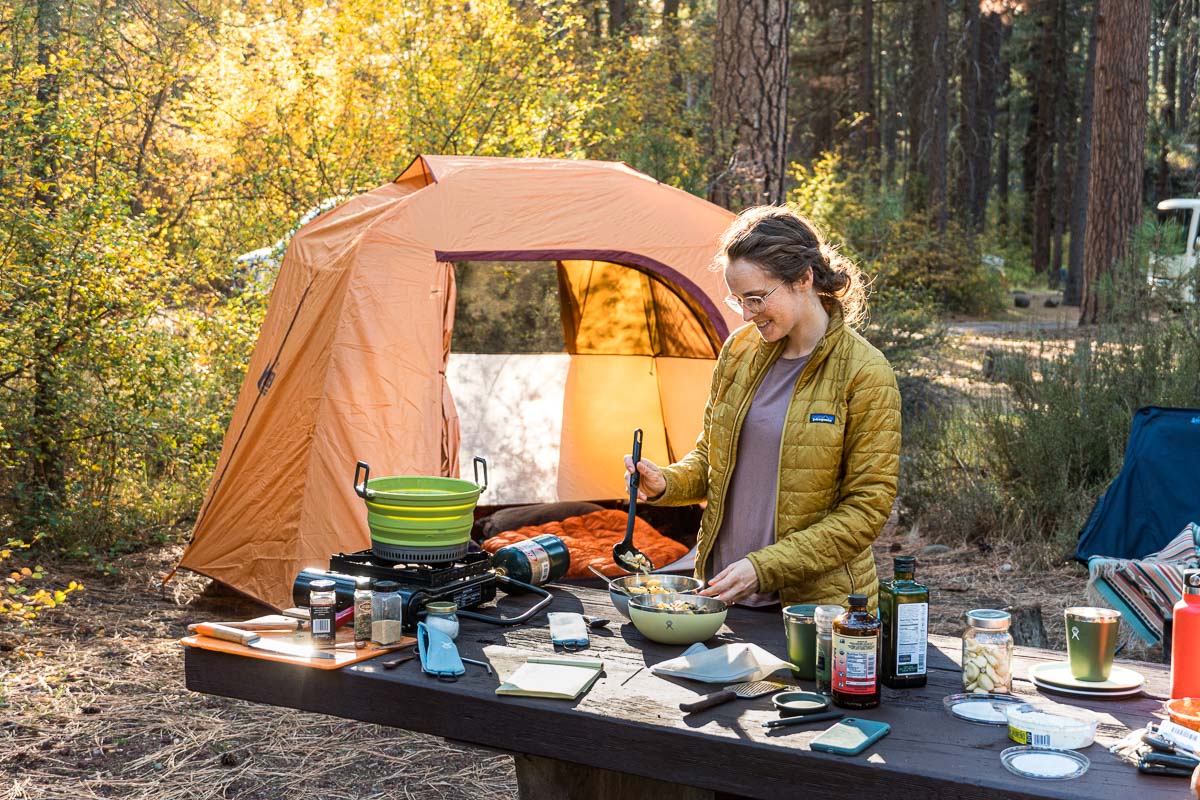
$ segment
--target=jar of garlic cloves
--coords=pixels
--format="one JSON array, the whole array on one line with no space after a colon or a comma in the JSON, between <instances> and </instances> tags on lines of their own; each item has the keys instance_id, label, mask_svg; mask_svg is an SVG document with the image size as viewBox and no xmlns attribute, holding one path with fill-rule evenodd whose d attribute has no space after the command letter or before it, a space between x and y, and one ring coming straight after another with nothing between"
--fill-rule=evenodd
<instances>
[{"instance_id":1,"label":"jar of garlic cloves","mask_svg":"<svg viewBox=\"0 0 1200 800\"><path fill-rule=\"evenodd\" d=\"M968 627L962 638L962 663L964 688L967 692L986 693L1011 693L1013 640L1009 630L1011 616L1007 612L990 609L975 609L966 613Z\"/></svg>"}]
</instances>

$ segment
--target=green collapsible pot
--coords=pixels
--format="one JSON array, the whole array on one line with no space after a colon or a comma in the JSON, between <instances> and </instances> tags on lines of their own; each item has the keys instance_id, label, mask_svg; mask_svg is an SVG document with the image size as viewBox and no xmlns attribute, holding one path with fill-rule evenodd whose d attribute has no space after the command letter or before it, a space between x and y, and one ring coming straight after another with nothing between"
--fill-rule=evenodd
<instances>
[{"instance_id":1,"label":"green collapsible pot","mask_svg":"<svg viewBox=\"0 0 1200 800\"><path fill-rule=\"evenodd\" d=\"M373 553L378 557L394 561L432 563L453 561L467 554L477 499L487 486L487 463L482 457L474 457L475 482L453 478L422 476L399 476L370 479L368 464L357 461L354 479L354 491L365 500ZM482 466L483 483L478 483Z\"/></svg>"}]
</instances>

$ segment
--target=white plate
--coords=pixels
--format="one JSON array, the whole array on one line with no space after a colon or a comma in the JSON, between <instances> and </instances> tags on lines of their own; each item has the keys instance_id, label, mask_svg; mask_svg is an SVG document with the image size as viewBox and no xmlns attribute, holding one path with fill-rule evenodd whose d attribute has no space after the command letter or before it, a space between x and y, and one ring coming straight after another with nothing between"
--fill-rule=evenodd
<instances>
[{"instance_id":1,"label":"white plate","mask_svg":"<svg viewBox=\"0 0 1200 800\"><path fill-rule=\"evenodd\" d=\"M1036 682L1075 691L1097 694L1138 690L1144 684L1144 678L1139 672L1113 664L1109 679L1104 681L1082 681L1073 677L1068 662L1039 663L1029 669L1030 678Z\"/></svg>"},{"instance_id":2,"label":"white plate","mask_svg":"<svg viewBox=\"0 0 1200 800\"><path fill-rule=\"evenodd\" d=\"M1141 694L1142 690L1140 686L1122 691L1092 691L1071 689L1045 683L1034 678L1032 682L1039 690L1073 696L1100 698L1121 698Z\"/></svg>"}]
</instances>

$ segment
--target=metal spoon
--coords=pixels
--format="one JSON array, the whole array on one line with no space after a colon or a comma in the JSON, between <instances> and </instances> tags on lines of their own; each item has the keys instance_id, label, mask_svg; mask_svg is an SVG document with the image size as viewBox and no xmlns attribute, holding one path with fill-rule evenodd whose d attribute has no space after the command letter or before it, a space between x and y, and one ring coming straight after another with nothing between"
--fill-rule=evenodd
<instances>
[{"instance_id":1,"label":"metal spoon","mask_svg":"<svg viewBox=\"0 0 1200 800\"><path fill-rule=\"evenodd\" d=\"M603 580L607 584L609 589L618 593L629 596L629 593L623 586L615 584L614 580L609 578L594 566L590 564L586 566L591 572Z\"/></svg>"},{"instance_id":2,"label":"metal spoon","mask_svg":"<svg viewBox=\"0 0 1200 800\"><path fill-rule=\"evenodd\" d=\"M616 564L632 573L648 573L654 570L654 566L650 559L632 544L636 512L636 507L640 474L637 469L637 465L640 460L642 444L642 429L635 429L632 456L634 470L628 481L629 489L629 509L626 533L624 539L613 546L613 557Z\"/></svg>"}]
</instances>

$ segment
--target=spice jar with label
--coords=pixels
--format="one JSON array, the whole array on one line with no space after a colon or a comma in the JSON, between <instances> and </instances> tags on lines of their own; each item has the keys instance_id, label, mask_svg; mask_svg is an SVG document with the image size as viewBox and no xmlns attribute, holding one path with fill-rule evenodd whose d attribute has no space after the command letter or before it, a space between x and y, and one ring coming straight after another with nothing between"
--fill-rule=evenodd
<instances>
[{"instance_id":1,"label":"spice jar with label","mask_svg":"<svg viewBox=\"0 0 1200 800\"><path fill-rule=\"evenodd\" d=\"M819 605L814 612L814 618L816 630L816 651L815 672L816 688L818 692L828 695L832 695L832 665L833 661L832 642L833 621L845 610L840 605Z\"/></svg>"},{"instance_id":2,"label":"spice jar with label","mask_svg":"<svg viewBox=\"0 0 1200 800\"><path fill-rule=\"evenodd\" d=\"M353 618L354 640L356 649L364 649L371 639L373 593L370 579L365 577L357 577L353 601L354 605Z\"/></svg>"},{"instance_id":3,"label":"spice jar with label","mask_svg":"<svg viewBox=\"0 0 1200 800\"><path fill-rule=\"evenodd\" d=\"M964 689L969 692L982 693L1011 693L1013 640L1009 630L1011 615L1001 610L985 609L976 609L967 612L966 617L968 627L962 638L962 661Z\"/></svg>"},{"instance_id":4,"label":"spice jar with label","mask_svg":"<svg viewBox=\"0 0 1200 800\"><path fill-rule=\"evenodd\" d=\"M393 581L376 581L372 595L371 636L372 643L385 646L395 644L402 639L402 618L404 598L399 591L399 584Z\"/></svg>"},{"instance_id":5,"label":"spice jar with label","mask_svg":"<svg viewBox=\"0 0 1200 800\"><path fill-rule=\"evenodd\" d=\"M459 631L459 621L457 615L457 605L453 602L437 601L428 603L425 607L426 616L424 621L426 625L440 630L453 640L457 638Z\"/></svg>"},{"instance_id":6,"label":"spice jar with label","mask_svg":"<svg viewBox=\"0 0 1200 800\"><path fill-rule=\"evenodd\" d=\"M336 640L335 622L336 614L336 598L335 581L326 579L317 579L309 584L309 597L311 636L313 644L319 648L331 648L335 646Z\"/></svg>"}]
</instances>

